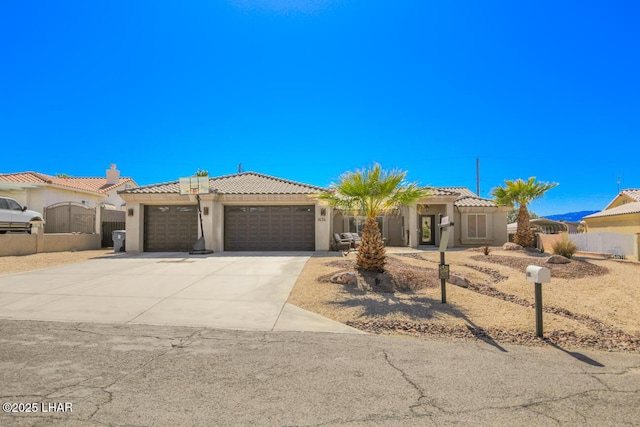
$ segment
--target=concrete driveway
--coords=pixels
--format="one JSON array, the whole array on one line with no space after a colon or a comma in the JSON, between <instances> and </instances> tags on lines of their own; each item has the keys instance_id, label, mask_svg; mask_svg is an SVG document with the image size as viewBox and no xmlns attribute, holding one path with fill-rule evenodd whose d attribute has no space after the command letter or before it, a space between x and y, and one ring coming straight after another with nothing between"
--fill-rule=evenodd
<instances>
[{"instance_id":1,"label":"concrete driveway","mask_svg":"<svg viewBox=\"0 0 640 427\"><path fill-rule=\"evenodd\" d=\"M301 271L312 253L225 253L199 256L182 253L125 254L29 272L0 276L0 317L5 319L189 326L266 331L310 331L355 333L357 330L286 303L288 297Z\"/></svg>"}]
</instances>

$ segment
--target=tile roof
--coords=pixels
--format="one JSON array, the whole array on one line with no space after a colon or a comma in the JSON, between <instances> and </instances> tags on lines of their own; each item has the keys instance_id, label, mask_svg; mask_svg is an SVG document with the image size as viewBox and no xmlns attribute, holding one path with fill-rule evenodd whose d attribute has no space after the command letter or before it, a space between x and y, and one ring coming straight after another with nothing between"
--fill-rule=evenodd
<instances>
[{"instance_id":1,"label":"tile roof","mask_svg":"<svg viewBox=\"0 0 640 427\"><path fill-rule=\"evenodd\" d=\"M248 195L265 194L314 194L327 190L321 187L310 185L253 172L241 173L209 178L209 188L211 192L216 192L220 194ZM434 196L459 196L454 203L455 206L474 207L496 207L495 203L491 200L478 197L466 187L443 187L437 188L433 187L429 189ZM175 194L180 192L179 181L173 181L123 190L118 193L122 194Z\"/></svg>"},{"instance_id":2,"label":"tile roof","mask_svg":"<svg viewBox=\"0 0 640 427\"><path fill-rule=\"evenodd\" d=\"M462 196L454 202L454 205L460 207L497 207L497 204L493 201L489 199L485 199L477 197L468 197Z\"/></svg>"},{"instance_id":3,"label":"tile roof","mask_svg":"<svg viewBox=\"0 0 640 427\"><path fill-rule=\"evenodd\" d=\"M495 207L497 206L495 202L489 199L482 198L478 196L466 187L441 187L437 188L433 188L432 195L459 195L458 199L454 203L454 205L460 207Z\"/></svg>"},{"instance_id":4,"label":"tile roof","mask_svg":"<svg viewBox=\"0 0 640 427\"><path fill-rule=\"evenodd\" d=\"M469 189L465 187L440 187L441 190L443 190L458 194L462 197L468 197L479 198L479 196L478 196Z\"/></svg>"},{"instance_id":5,"label":"tile roof","mask_svg":"<svg viewBox=\"0 0 640 427\"><path fill-rule=\"evenodd\" d=\"M287 180L253 172L243 172L241 173L210 178L209 183L209 188L211 192L216 192L222 194L314 194L325 190L324 188ZM139 187L119 192L121 194L158 194L179 193L179 181L169 182Z\"/></svg>"},{"instance_id":6,"label":"tile roof","mask_svg":"<svg viewBox=\"0 0 640 427\"><path fill-rule=\"evenodd\" d=\"M106 178L78 178L72 177L64 178L33 172L23 172L19 173L0 174L0 181L21 184L47 184L79 190L100 193L106 193L112 189L128 182L133 182L132 178L120 178L118 184L106 184Z\"/></svg>"},{"instance_id":7,"label":"tile roof","mask_svg":"<svg viewBox=\"0 0 640 427\"><path fill-rule=\"evenodd\" d=\"M626 195L633 199L637 202L640 202L640 189L628 189L624 190L620 193Z\"/></svg>"},{"instance_id":8,"label":"tile roof","mask_svg":"<svg viewBox=\"0 0 640 427\"><path fill-rule=\"evenodd\" d=\"M429 191L429 195L434 196L453 196L461 194L459 192L451 191L451 190L447 188L427 187L425 188Z\"/></svg>"},{"instance_id":9,"label":"tile roof","mask_svg":"<svg viewBox=\"0 0 640 427\"><path fill-rule=\"evenodd\" d=\"M585 219L602 217L620 215L636 213L640 213L640 201L628 203L609 209L586 216Z\"/></svg>"}]
</instances>

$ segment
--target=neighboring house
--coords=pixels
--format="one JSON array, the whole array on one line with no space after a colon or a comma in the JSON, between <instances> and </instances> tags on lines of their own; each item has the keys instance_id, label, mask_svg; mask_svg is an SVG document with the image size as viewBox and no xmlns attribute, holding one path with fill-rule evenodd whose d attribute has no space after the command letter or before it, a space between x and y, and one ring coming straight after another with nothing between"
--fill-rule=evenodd
<instances>
[{"instance_id":1,"label":"neighboring house","mask_svg":"<svg viewBox=\"0 0 640 427\"><path fill-rule=\"evenodd\" d=\"M567 232L570 234L581 233L582 231L580 226L580 222L570 221L559 221L566 225L567 229Z\"/></svg>"},{"instance_id":2,"label":"neighboring house","mask_svg":"<svg viewBox=\"0 0 640 427\"><path fill-rule=\"evenodd\" d=\"M319 187L252 172L209 178L209 194L201 196L202 218L206 248L216 251L285 251L289 250L320 251L329 250L332 232L361 231L363 219L346 212L335 212L314 196L325 190ZM415 207L404 206L396 214L378 218L382 231L389 245L417 246L439 244L438 214L449 216L455 224L455 233L450 236L450 246L501 245L507 241L506 225L509 208L499 207L490 200L479 198L465 187L432 189L432 195L419 201ZM178 181L120 191L119 195L126 201L127 212L126 225L126 248L127 252L189 251L200 234L195 196L180 195Z\"/></svg>"},{"instance_id":3,"label":"neighboring house","mask_svg":"<svg viewBox=\"0 0 640 427\"><path fill-rule=\"evenodd\" d=\"M120 177L120 171L112 164L105 177L63 177L31 172L0 174L0 196L8 196L27 206L31 209L42 213L46 222L45 233L95 233L103 235L102 246L112 245L110 238L112 229L121 229L124 224L124 201L116 192L138 186L132 178Z\"/></svg>"},{"instance_id":4,"label":"neighboring house","mask_svg":"<svg viewBox=\"0 0 640 427\"><path fill-rule=\"evenodd\" d=\"M576 241L580 250L610 254L615 256L638 260L640 259L640 189L628 189L623 191L617 196L601 211L584 217L583 221L586 226L586 233L571 236L572 240Z\"/></svg>"},{"instance_id":5,"label":"neighboring house","mask_svg":"<svg viewBox=\"0 0 640 427\"><path fill-rule=\"evenodd\" d=\"M611 232L634 235L640 233L640 189L628 189L623 191L617 196L601 211L587 216L583 219L587 228L587 232Z\"/></svg>"},{"instance_id":6,"label":"neighboring house","mask_svg":"<svg viewBox=\"0 0 640 427\"><path fill-rule=\"evenodd\" d=\"M33 210L44 212L45 208L59 203L70 202L92 207L107 205L118 210L124 209L124 200L116 193L120 190L137 187L132 178L120 178L120 171L112 164L110 169L106 171L106 177L59 177L33 172L27 172L0 174L0 195L10 197Z\"/></svg>"},{"instance_id":7,"label":"neighboring house","mask_svg":"<svg viewBox=\"0 0 640 427\"><path fill-rule=\"evenodd\" d=\"M552 220L545 218L534 218L529 221L531 228L534 233L549 234L557 234L569 231L568 223L557 221ZM517 228L517 223L512 223L507 226L508 233L511 235L515 235ZM577 226L575 229L577 230Z\"/></svg>"}]
</instances>

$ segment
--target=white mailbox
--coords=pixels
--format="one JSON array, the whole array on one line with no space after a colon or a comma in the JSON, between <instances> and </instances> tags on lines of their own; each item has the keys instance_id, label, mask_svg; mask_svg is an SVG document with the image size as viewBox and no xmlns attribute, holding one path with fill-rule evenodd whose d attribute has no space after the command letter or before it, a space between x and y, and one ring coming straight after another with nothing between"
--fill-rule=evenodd
<instances>
[{"instance_id":1,"label":"white mailbox","mask_svg":"<svg viewBox=\"0 0 640 427\"><path fill-rule=\"evenodd\" d=\"M530 282L541 283L549 283L551 278L551 274L548 268L531 265L526 268L526 280Z\"/></svg>"}]
</instances>

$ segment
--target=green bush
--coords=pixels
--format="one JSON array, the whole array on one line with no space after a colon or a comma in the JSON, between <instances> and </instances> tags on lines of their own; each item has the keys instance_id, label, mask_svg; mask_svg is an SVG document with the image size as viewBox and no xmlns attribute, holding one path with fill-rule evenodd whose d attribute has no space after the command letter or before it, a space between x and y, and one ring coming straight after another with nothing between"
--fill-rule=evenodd
<instances>
[{"instance_id":1,"label":"green bush","mask_svg":"<svg viewBox=\"0 0 640 427\"><path fill-rule=\"evenodd\" d=\"M567 258L572 258L576 251L577 251L577 247L575 243L569 240L567 235L565 234L561 239L557 241L552 244L552 249L555 254L563 256Z\"/></svg>"}]
</instances>

